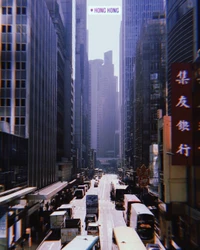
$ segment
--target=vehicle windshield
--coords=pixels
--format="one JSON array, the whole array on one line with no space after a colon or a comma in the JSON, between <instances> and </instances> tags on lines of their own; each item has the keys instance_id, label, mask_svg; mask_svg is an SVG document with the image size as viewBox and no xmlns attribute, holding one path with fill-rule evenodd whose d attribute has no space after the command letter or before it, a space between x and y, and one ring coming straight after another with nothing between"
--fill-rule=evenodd
<instances>
[{"instance_id":1,"label":"vehicle windshield","mask_svg":"<svg viewBox=\"0 0 200 250\"><path fill-rule=\"evenodd\" d=\"M137 229L138 235L142 238L140 239L145 240L153 238L154 232L154 218L153 216L144 214L145 215L139 215L138 218Z\"/></svg>"}]
</instances>

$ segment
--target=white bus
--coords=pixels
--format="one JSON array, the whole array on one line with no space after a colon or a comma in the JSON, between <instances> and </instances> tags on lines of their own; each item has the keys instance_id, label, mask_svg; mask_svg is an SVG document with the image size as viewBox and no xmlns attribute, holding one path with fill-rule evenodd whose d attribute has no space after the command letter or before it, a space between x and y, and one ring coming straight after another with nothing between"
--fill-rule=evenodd
<instances>
[{"instance_id":1,"label":"white bus","mask_svg":"<svg viewBox=\"0 0 200 250\"><path fill-rule=\"evenodd\" d=\"M81 236L77 236L70 242L65 246L61 249L64 250L98 250L96 249L100 250L100 243L99 238L98 236L88 235L79 235Z\"/></svg>"},{"instance_id":2,"label":"white bus","mask_svg":"<svg viewBox=\"0 0 200 250\"><path fill-rule=\"evenodd\" d=\"M142 241L135 230L132 228L125 226L118 226L120 227L115 227L113 230L113 243L116 244L119 250L146 250L146 248Z\"/></svg>"},{"instance_id":3,"label":"white bus","mask_svg":"<svg viewBox=\"0 0 200 250\"><path fill-rule=\"evenodd\" d=\"M48 240L44 241L38 246L36 250L53 250L57 249L55 250L60 250L62 249L61 240Z\"/></svg>"},{"instance_id":4,"label":"white bus","mask_svg":"<svg viewBox=\"0 0 200 250\"><path fill-rule=\"evenodd\" d=\"M124 194L124 209L123 214L126 225L129 226L130 224L130 216L131 204L136 203L142 203L141 201L136 195L132 194Z\"/></svg>"},{"instance_id":5,"label":"white bus","mask_svg":"<svg viewBox=\"0 0 200 250\"><path fill-rule=\"evenodd\" d=\"M144 204L140 203L133 203L132 205L131 203L130 222L130 227L136 230L136 231L141 239L144 243L145 244L150 243L154 243L154 222L155 220L154 215Z\"/></svg>"}]
</instances>

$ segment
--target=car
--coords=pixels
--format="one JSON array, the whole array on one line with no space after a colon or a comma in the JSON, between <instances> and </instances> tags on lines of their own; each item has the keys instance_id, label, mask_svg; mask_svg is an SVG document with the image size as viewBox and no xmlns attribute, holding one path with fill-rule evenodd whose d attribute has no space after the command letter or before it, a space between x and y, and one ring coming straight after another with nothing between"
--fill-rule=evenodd
<instances>
[{"instance_id":1,"label":"car","mask_svg":"<svg viewBox=\"0 0 200 250\"><path fill-rule=\"evenodd\" d=\"M146 246L146 249L149 250L160 250L161 249L159 245L160 244L152 244L148 243Z\"/></svg>"},{"instance_id":2,"label":"car","mask_svg":"<svg viewBox=\"0 0 200 250\"><path fill-rule=\"evenodd\" d=\"M90 222L89 224L88 222L87 231L87 235L90 235L99 236L99 226L98 222Z\"/></svg>"},{"instance_id":3,"label":"car","mask_svg":"<svg viewBox=\"0 0 200 250\"><path fill-rule=\"evenodd\" d=\"M94 182L94 187L98 187L99 182L97 181Z\"/></svg>"},{"instance_id":4,"label":"car","mask_svg":"<svg viewBox=\"0 0 200 250\"><path fill-rule=\"evenodd\" d=\"M85 230L87 230L87 227L90 222L97 222L97 218L96 214L86 214L85 219Z\"/></svg>"},{"instance_id":5,"label":"car","mask_svg":"<svg viewBox=\"0 0 200 250\"><path fill-rule=\"evenodd\" d=\"M84 196L84 190L82 189L76 189L74 192L74 197L75 195L76 199L82 199Z\"/></svg>"}]
</instances>

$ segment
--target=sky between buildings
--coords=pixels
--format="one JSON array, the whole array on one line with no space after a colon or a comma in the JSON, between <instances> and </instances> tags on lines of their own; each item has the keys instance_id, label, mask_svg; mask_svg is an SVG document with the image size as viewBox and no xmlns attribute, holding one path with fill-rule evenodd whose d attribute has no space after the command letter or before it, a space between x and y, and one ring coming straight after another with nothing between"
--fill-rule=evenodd
<instances>
[{"instance_id":1,"label":"sky between buildings","mask_svg":"<svg viewBox=\"0 0 200 250\"><path fill-rule=\"evenodd\" d=\"M121 7L122 3L122 0L87 0L87 20L89 51L89 60L98 59L104 59L104 53L110 50L114 51L113 52L113 61L115 69L115 75L119 77L119 44L120 24L122 16L122 11ZM90 7L116 7L120 6L120 14L116 15L117 14L109 14L111 15L103 14L90 14Z\"/></svg>"}]
</instances>

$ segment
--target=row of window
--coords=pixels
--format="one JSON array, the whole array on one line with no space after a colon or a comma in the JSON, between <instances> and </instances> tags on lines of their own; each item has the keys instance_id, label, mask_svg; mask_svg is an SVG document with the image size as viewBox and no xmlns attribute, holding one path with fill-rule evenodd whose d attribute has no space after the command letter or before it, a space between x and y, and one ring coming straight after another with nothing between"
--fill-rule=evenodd
<instances>
[{"instance_id":1,"label":"row of window","mask_svg":"<svg viewBox=\"0 0 200 250\"><path fill-rule=\"evenodd\" d=\"M9 98L1 98L0 101L0 106L4 107L7 106L5 107L10 107L11 105L11 99ZM26 99L21 98L23 99L16 98L15 101L15 106L18 106L25 107L26 101Z\"/></svg>"},{"instance_id":2,"label":"row of window","mask_svg":"<svg viewBox=\"0 0 200 250\"><path fill-rule=\"evenodd\" d=\"M24 80L16 80L15 84L15 88L25 88L26 86L26 81ZM1 80L1 88L11 88L11 80Z\"/></svg>"},{"instance_id":3,"label":"row of window","mask_svg":"<svg viewBox=\"0 0 200 250\"><path fill-rule=\"evenodd\" d=\"M15 117L15 125L25 125L25 117ZM10 117L0 117L0 121L6 121L6 122L10 123Z\"/></svg>"},{"instance_id":4,"label":"row of window","mask_svg":"<svg viewBox=\"0 0 200 250\"><path fill-rule=\"evenodd\" d=\"M12 49L12 44L10 43L2 43L1 45L2 51L11 51ZM16 46L16 51L26 51L26 44L21 44L17 43Z\"/></svg>"},{"instance_id":5,"label":"row of window","mask_svg":"<svg viewBox=\"0 0 200 250\"><path fill-rule=\"evenodd\" d=\"M2 7L2 14L4 15L9 14L7 15L11 15L13 11L12 7L9 7L5 6L7 7ZM17 7L16 10L16 14L19 15L26 15L26 7Z\"/></svg>"},{"instance_id":6,"label":"row of window","mask_svg":"<svg viewBox=\"0 0 200 250\"><path fill-rule=\"evenodd\" d=\"M16 62L16 69L21 70L25 70L26 68L26 62ZM1 69L11 69L11 62L1 62Z\"/></svg>"},{"instance_id":7,"label":"row of window","mask_svg":"<svg viewBox=\"0 0 200 250\"><path fill-rule=\"evenodd\" d=\"M16 32L19 33L26 33L26 25L19 24L21 25L16 25ZM10 25L2 25L2 33L12 33L12 26Z\"/></svg>"}]
</instances>

